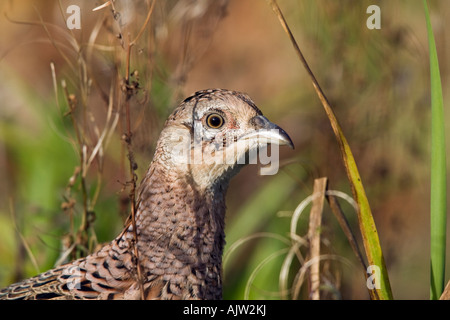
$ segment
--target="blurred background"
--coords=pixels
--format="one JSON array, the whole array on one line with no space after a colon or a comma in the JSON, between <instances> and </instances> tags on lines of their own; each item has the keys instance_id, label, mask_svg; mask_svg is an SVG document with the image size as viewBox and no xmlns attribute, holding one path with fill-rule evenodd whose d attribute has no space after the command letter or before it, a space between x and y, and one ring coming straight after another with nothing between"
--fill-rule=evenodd
<instances>
[{"instance_id":1,"label":"blurred background","mask_svg":"<svg viewBox=\"0 0 450 320\"><path fill-rule=\"evenodd\" d=\"M114 5L92 11L104 1L70 0L53 1L1 0L0 5L0 230L0 287L36 274L64 261L86 254L102 243L110 241L120 232L129 211L130 176L127 144L123 139L130 124L131 144L139 182L151 160L157 138L166 118L182 99L197 90L218 87L247 92L267 117L289 132L296 149L280 148L281 168L276 176L261 176L257 165L247 166L230 185L227 201L227 250L240 239L254 235L226 256L224 270L224 299L270 299L293 298L292 292L282 292L278 281L289 243L289 228L294 210L312 191L314 179L326 176L329 180L329 188L351 194L337 144L326 115L294 50L267 2L260 0L218 0L115 1ZM429 190L430 104L428 47L422 1L279 0L279 4L311 68L333 106L355 156L372 209L389 273L394 299L429 299ZM323 253L335 257L321 262L322 297L328 299L369 299L364 274L334 216L325 204L321 232ZM449 105L448 79L450 55L446 17L450 15L450 2L431 0L429 4L440 62L445 104ZM381 30L369 30L366 26L368 5L377 4L381 10ZM65 21L76 18L73 11L66 11L71 4L80 7L80 29L68 29ZM359 238L357 219L351 206L342 201L342 206L355 234ZM297 230L299 236L306 236L308 224L308 208L300 218ZM298 261L289 266L288 283L293 284L302 265ZM297 298L308 299L308 284L306 280Z\"/></svg>"}]
</instances>

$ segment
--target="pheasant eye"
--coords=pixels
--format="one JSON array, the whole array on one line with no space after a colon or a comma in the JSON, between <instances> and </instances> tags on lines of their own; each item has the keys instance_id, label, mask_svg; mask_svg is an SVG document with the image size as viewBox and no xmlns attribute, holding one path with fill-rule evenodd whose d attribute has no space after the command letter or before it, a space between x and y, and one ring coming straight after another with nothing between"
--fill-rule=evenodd
<instances>
[{"instance_id":1,"label":"pheasant eye","mask_svg":"<svg viewBox=\"0 0 450 320\"><path fill-rule=\"evenodd\" d=\"M220 115L216 113L214 113L207 116L206 121L207 124L210 128L217 129L223 126L224 122L224 118Z\"/></svg>"}]
</instances>

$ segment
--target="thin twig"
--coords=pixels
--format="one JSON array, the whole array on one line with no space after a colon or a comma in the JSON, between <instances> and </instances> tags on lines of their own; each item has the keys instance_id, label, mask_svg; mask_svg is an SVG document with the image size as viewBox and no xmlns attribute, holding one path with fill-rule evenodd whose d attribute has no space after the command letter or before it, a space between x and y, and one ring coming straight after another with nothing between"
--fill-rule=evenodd
<instances>
[{"instance_id":1,"label":"thin twig","mask_svg":"<svg viewBox=\"0 0 450 320\"><path fill-rule=\"evenodd\" d=\"M142 35L150 20L150 18L152 14L156 0L153 0L151 4L145 21L140 30L138 34L135 38L130 44L132 46L137 42Z\"/></svg>"},{"instance_id":2,"label":"thin twig","mask_svg":"<svg viewBox=\"0 0 450 320\"><path fill-rule=\"evenodd\" d=\"M311 287L310 292L310 298L313 300L320 300L320 293L319 289L320 283L320 260L315 258L320 257L320 246L321 234L320 229L322 217L323 206L327 184L327 178L322 178L314 180L314 189L313 194L316 194L320 196L313 198L310 214L308 235L309 243L309 260L315 261L311 264L310 275L310 283Z\"/></svg>"},{"instance_id":3,"label":"thin twig","mask_svg":"<svg viewBox=\"0 0 450 320\"><path fill-rule=\"evenodd\" d=\"M131 205L131 221L133 229L134 245L134 253L136 260L136 268L141 298L143 301L145 298L145 294L143 284L143 279L139 256L138 245L137 247L138 239L136 221L136 195L137 177L135 172L137 168L137 165L134 159L134 155L132 147L132 137L133 135L131 127L130 98L134 91L134 87L130 87L130 82L129 84L130 76L131 50L143 33L149 22L154 6L156 0L153 0L149 10L146 19L137 36L133 40L128 42L127 50L125 82L125 101L126 123L126 129L125 140L128 152L129 168L131 179L130 183L131 187L129 194Z\"/></svg>"},{"instance_id":4,"label":"thin twig","mask_svg":"<svg viewBox=\"0 0 450 320\"><path fill-rule=\"evenodd\" d=\"M329 192L328 191L326 195L330 207L346 237L358 261L362 267L363 274L366 279L368 278L367 267L362 254L357 243L357 241L343 212L336 197ZM377 290L369 290L369 294L372 300L377 300L379 299Z\"/></svg>"},{"instance_id":5,"label":"thin twig","mask_svg":"<svg viewBox=\"0 0 450 320\"><path fill-rule=\"evenodd\" d=\"M327 191L326 197L330 207L337 220L347 239L354 253L362 267L366 276L367 276L367 272L366 274L367 267L362 254L358 246L356 238L351 230L349 223L344 214L337 199L334 195L330 195Z\"/></svg>"}]
</instances>

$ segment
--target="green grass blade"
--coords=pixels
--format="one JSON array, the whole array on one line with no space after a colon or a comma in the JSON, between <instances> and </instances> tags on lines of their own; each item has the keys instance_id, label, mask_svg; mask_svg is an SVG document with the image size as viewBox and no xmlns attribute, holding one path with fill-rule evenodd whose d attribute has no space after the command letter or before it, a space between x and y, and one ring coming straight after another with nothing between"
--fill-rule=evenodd
<instances>
[{"instance_id":1,"label":"green grass blade","mask_svg":"<svg viewBox=\"0 0 450 320\"><path fill-rule=\"evenodd\" d=\"M431 144L431 189L430 220L431 236L430 243L431 247L430 268L430 299L439 299L444 287L445 271L446 231L446 162L445 133L444 114L442 89L437 52L428 9L427 1L424 0L424 4L428 35L429 45L430 67L431 91L431 111L432 115Z\"/></svg>"}]
</instances>

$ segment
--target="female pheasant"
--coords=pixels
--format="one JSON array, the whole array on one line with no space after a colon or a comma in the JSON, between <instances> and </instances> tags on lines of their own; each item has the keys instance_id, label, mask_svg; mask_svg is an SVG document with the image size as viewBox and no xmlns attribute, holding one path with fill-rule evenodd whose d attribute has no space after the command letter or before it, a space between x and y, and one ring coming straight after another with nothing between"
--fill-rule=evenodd
<instances>
[{"instance_id":1,"label":"female pheasant","mask_svg":"<svg viewBox=\"0 0 450 320\"><path fill-rule=\"evenodd\" d=\"M158 140L153 160L139 187L135 219L136 233L132 223L128 223L118 237L95 253L0 290L0 299L220 299L222 295L222 255L224 244L225 195L230 180L246 162L248 155L263 146L270 144L294 146L291 140L284 130L269 121L246 94L220 89L210 89L197 92L183 101L168 118Z\"/></svg>"}]
</instances>

